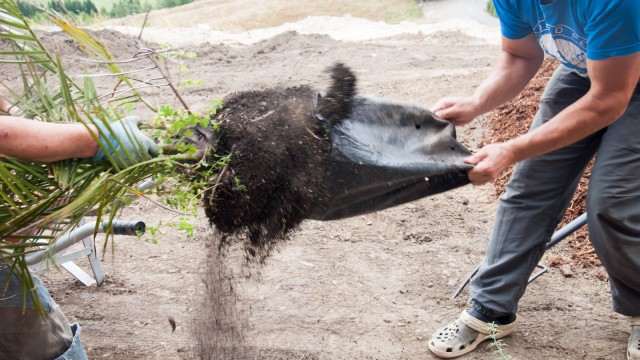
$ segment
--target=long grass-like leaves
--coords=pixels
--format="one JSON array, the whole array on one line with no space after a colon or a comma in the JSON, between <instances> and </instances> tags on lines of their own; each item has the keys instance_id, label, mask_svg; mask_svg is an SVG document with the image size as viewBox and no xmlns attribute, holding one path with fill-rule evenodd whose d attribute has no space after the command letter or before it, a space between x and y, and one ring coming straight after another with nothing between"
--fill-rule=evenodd
<instances>
[{"instance_id":1,"label":"long grass-like leaves","mask_svg":"<svg viewBox=\"0 0 640 360\"><path fill-rule=\"evenodd\" d=\"M131 88L133 89L131 82L127 76L120 69L116 63L115 58L107 49L106 47L96 40L91 37L87 32L67 22L61 17L57 15L52 16L52 20L76 41L82 45L86 53L96 59L102 60L105 67L111 72L116 75ZM155 112L157 108L145 100L137 91L133 90L133 92L139 97L137 98Z\"/></svg>"},{"instance_id":2,"label":"long grass-like leaves","mask_svg":"<svg viewBox=\"0 0 640 360\"><path fill-rule=\"evenodd\" d=\"M162 159L155 159L123 170L116 167L116 159L109 155L107 161L95 163L87 159L70 159L51 164L34 163L0 155L0 261L11 267L24 285L24 294L29 293L38 307L39 301L33 292L33 284L24 256L31 252L40 250L43 245L51 245L61 236L72 229L90 210L95 214L97 223L105 222L108 233L111 223L125 202L118 201L133 186L138 182L160 172L166 168ZM11 49L0 51L0 64L18 67L22 80L22 89L15 89L4 84L5 92L21 110L20 115L27 117L36 117L43 121L81 123L89 127L100 122L107 131L111 131L110 122L115 120L113 110L108 110L103 106L90 78L86 76L81 86L68 76L59 57L46 49L20 12L14 0L0 0L0 38L10 41ZM51 14L53 21L83 46L90 56L106 62L104 66L132 90L127 101L145 103L150 109L156 109L140 96L126 76L113 61L113 57L105 47L82 30L68 23L58 14ZM92 134L102 149L122 145L103 142L96 134ZM132 159L132 155L125 151L122 157Z\"/></svg>"},{"instance_id":3,"label":"long grass-like leaves","mask_svg":"<svg viewBox=\"0 0 640 360\"><path fill-rule=\"evenodd\" d=\"M88 159L67 159L51 164L43 164L0 155L0 266L9 266L22 281L24 294L29 294L38 308L42 310L38 298L33 292L33 283L24 256L56 243L61 236L70 231L89 214L96 217L96 234L100 227L105 227L108 240L112 234L111 224L121 209L135 196L141 196L135 185L152 177L158 181L173 184L175 193L167 193L166 203L172 205L180 203L178 212L185 213L181 208L191 209L204 192L204 187L215 169L191 149L183 153L151 159L123 169L117 165L134 157L126 151L113 153L106 150L117 146L125 150L124 144L110 143L109 138L93 132L94 126L99 124L102 131L113 132L110 124L118 118L118 105L140 103L155 111L158 107L145 100L138 90L145 87L169 86L187 110L183 112L160 107L159 118L166 119L187 114L181 128L200 122L200 117L192 114L165 72L160 69L161 53L146 48L132 57L137 61L142 57L147 57L161 76L150 80L131 79L126 76L139 71L123 71L118 65L129 61L118 60L98 41L85 31L65 21L59 13L49 13L51 19L79 44L86 54L112 73L117 83L109 94L99 94L89 73L79 84L67 74L59 55L47 50L20 12L14 0L0 0L0 39L10 43L9 49L0 48L0 62L4 67L15 66L20 75L21 86L0 83L0 93L20 109L18 116L50 122L80 123L84 126L107 156L106 160L95 162ZM177 134L163 123L157 128L167 130L167 138L173 139ZM189 171L199 176L198 181L179 177ZM199 165L204 165L208 169L200 174ZM154 80L164 80L162 84L155 84ZM219 161L221 168L229 162ZM186 199L185 204L175 199ZM132 142L137 140L127 134Z\"/></svg>"}]
</instances>

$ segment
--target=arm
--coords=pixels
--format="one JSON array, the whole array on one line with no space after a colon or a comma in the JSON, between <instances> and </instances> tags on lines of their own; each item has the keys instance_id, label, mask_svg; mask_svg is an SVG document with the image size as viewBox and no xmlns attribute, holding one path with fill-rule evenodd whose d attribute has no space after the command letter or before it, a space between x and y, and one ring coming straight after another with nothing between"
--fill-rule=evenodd
<instances>
[{"instance_id":1,"label":"arm","mask_svg":"<svg viewBox=\"0 0 640 360\"><path fill-rule=\"evenodd\" d=\"M544 54L532 33L522 39L514 40L502 37L502 49L490 74L476 90L472 96L465 98L446 98L439 101L433 108L436 116L449 120L456 126L467 124L476 117L513 98L520 92L533 77L540 67L544 58Z\"/></svg>"},{"instance_id":2,"label":"arm","mask_svg":"<svg viewBox=\"0 0 640 360\"><path fill-rule=\"evenodd\" d=\"M133 116L126 117L111 123L108 128L101 122L86 126L81 123L64 124L58 123L50 123L9 116L0 116L0 155L6 155L26 160L40 162L52 162L70 158L91 158L95 161L99 161L109 158L120 169L124 168L158 155L158 147L152 139L148 137L139 129L140 121L137 117ZM92 134L99 137L105 148L101 149Z\"/></svg>"},{"instance_id":3,"label":"arm","mask_svg":"<svg viewBox=\"0 0 640 360\"><path fill-rule=\"evenodd\" d=\"M38 162L52 162L68 158L86 158L94 156L98 151L98 145L85 125L81 124L68 124L50 123L8 116L0 116L0 154ZM97 129L90 124L90 130L97 134Z\"/></svg>"},{"instance_id":4,"label":"arm","mask_svg":"<svg viewBox=\"0 0 640 360\"><path fill-rule=\"evenodd\" d=\"M587 60L587 68L591 81L591 88L584 96L543 125L526 134L501 144L492 144L483 148L477 153L465 160L469 163L477 165L469 173L469 177L474 184L482 184L494 179L511 164L538 155L555 150L573 143L611 124L621 116L626 109L640 78L640 52L629 55L617 57L610 57L603 60Z\"/></svg>"}]
</instances>

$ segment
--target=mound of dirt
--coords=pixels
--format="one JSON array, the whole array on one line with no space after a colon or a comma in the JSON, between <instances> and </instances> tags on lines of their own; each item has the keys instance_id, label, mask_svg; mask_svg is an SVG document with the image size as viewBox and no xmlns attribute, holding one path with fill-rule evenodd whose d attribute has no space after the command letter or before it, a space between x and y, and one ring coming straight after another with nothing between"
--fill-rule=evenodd
<instances>
[{"instance_id":1,"label":"mound of dirt","mask_svg":"<svg viewBox=\"0 0 640 360\"><path fill-rule=\"evenodd\" d=\"M492 112L487 122L490 131L488 136L482 140L482 145L495 142L503 142L522 134L526 133L537 110L540 98L548 81L559 64L555 59L547 58L536 75L520 94L511 101L500 106ZM588 231L584 226L569 238L569 244L572 250L572 261L576 264L586 267L591 266L599 266L600 262L588 238ZM576 192L559 227L566 225L586 211L586 197L593 161L588 166L580 181ZM514 169L513 166L494 181L496 198L504 192L507 183ZM551 259L549 264L554 265L565 262Z\"/></svg>"}]
</instances>

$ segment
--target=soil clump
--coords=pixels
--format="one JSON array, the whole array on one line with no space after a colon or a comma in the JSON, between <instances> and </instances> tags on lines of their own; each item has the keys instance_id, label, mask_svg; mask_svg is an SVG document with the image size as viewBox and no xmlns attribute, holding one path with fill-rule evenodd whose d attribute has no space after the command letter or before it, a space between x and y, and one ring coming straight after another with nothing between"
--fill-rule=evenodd
<instances>
[{"instance_id":1,"label":"soil clump","mask_svg":"<svg viewBox=\"0 0 640 360\"><path fill-rule=\"evenodd\" d=\"M331 146L329 138L330 127L351 115L356 85L356 78L349 68L338 62L328 70L333 82L325 96L316 96L317 91L308 86L302 86L235 93L223 99L224 109L216 118L220 128L218 137L207 135L207 141L199 141L199 147L212 146L218 155L232 157L229 166L223 170L217 184L207 193L204 201L205 213L211 223L224 234L221 238L222 245L235 239L244 238L248 239L246 250L249 258L264 259L276 243L297 227L314 209L326 200L326 178ZM210 134L213 130L209 129L201 132Z\"/></svg>"}]
</instances>

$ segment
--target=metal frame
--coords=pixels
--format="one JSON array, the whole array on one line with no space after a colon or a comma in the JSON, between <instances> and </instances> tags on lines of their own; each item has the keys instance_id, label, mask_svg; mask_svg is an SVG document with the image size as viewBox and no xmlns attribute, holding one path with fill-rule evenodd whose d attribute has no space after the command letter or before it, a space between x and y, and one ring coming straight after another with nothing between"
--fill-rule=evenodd
<instances>
[{"instance_id":1,"label":"metal frame","mask_svg":"<svg viewBox=\"0 0 640 360\"><path fill-rule=\"evenodd\" d=\"M61 237L53 244L39 251L25 256L26 262L30 269L35 273L41 274L58 265L66 270L77 279L87 286L95 285L100 287L104 280L104 275L94 245L93 236L98 233L104 233L106 230L106 223L102 223L98 224L94 221L86 223L83 221L79 226L70 232L65 234ZM139 235L144 233L146 229L145 223L141 221L127 221L117 220L112 223L111 227L113 235ZM88 258L94 276L89 275L72 261L85 256ZM66 249L80 241L83 243L83 248L79 250L67 253L63 253Z\"/></svg>"},{"instance_id":2,"label":"metal frame","mask_svg":"<svg viewBox=\"0 0 640 360\"><path fill-rule=\"evenodd\" d=\"M555 232L547 243L545 249L545 251L554 246L568 236L579 229L587 223L587 213L583 213L583 214ZM480 267L479 265L467 277L452 296L452 300L459 296L466 286L470 283L472 279L477 273ZM528 281L529 284L549 270L547 267L538 263L537 268L541 268L537 273L532 274Z\"/></svg>"}]
</instances>

